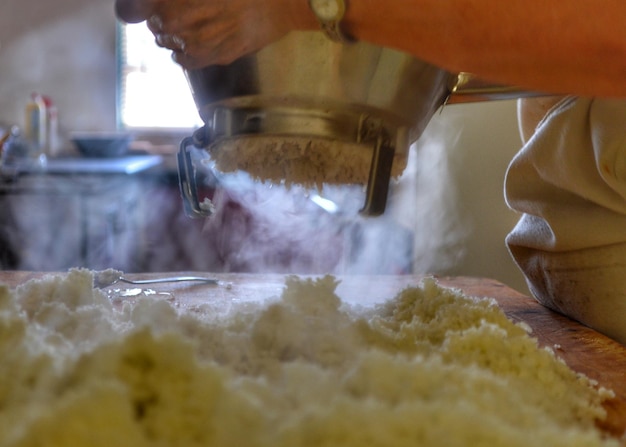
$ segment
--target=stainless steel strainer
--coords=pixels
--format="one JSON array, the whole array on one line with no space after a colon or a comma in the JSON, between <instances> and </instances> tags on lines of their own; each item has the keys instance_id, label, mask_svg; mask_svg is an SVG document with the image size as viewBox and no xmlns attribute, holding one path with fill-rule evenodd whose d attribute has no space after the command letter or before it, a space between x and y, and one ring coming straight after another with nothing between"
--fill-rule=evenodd
<instances>
[{"instance_id":1,"label":"stainless steel strainer","mask_svg":"<svg viewBox=\"0 0 626 447\"><path fill-rule=\"evenodd\" d=\"M189 150L194 146L205 149L209 154L229 149L237 139L263 138L284 139L297 138L315 142L339 142L351 147L360 147L369 161L369 172L365 174L367 187L363 215L378 215L384 212L394 164L406 162L410 144L418 139L434 114L444 103L518 97L523 93L515 88L476 84L472 76L453 74L401 52L361 42L342 44L330 41L320 32L296 32L254 54L242 58L227 66L212 66L186 72L196 105L205 126L183 141L179 153L179 170L182 192L188 214L203 216L210 214L210 210L197 195L194 166ZM338 157L332 169L350 169L350 158Z\"/></svg>"}]
</instances>

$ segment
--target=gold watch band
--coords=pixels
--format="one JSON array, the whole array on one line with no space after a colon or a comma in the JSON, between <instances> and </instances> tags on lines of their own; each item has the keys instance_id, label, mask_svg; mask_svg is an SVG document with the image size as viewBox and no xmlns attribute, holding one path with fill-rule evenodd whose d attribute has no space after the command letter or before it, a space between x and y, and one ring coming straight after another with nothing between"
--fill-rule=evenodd
<instances>
[{"instance_id":1,"label":"gold watch band","mask_svg":"<svg viewBox=\"0 0 626 447\"><path fill-rule=\"evenodd\" d=\"M321 23L321 27L323 32L325 33L328 38L336 42L346 43L354 41L341 30L340 22L335 21L333 22L329 22Z\"/></svg>"}]
</instances>

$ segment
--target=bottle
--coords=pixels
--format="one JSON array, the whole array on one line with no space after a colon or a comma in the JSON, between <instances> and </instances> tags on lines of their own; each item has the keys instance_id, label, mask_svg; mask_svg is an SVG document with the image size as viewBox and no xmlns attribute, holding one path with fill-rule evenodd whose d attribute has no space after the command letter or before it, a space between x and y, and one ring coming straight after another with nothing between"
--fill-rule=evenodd
<instances>
[{"instance_id":1,"label":"bottle","mask_svg":"<svg viewBox=\"0 0 626 447\"><path fill-rule=\"evenodd\" d=\"M24 136L33 147L34 153L32 154L33 158L37 158L44 154L46 144L47 116L46 105L43 96L34 92L31 96L31 100L26 104L26 119L24 131Z\"/></svg>"},{"instance_id":2,"label":"bottle","mask_svg":"<svg viewBox=\"0 0 626 447\"><path fill-rule=\"evenodd\" d=\"M45 96L34 92L26 106L26 123L24 135L36 152L32 154L34 158L44 158L58 155L59 148L58 133L58 113L55 105L49 96Z\"/></svg>"},{"instance_id":3,"label":"bottle","mask_svg":"<svg viewBox=\"0 0 626 447\"><path fill-rule=\"evenodd\" d=\"M58 114L57 107L49 96L41 96L44 102L46 115L45 124L46 124L45 135L46 133L44 151L45 155L53 157L57 155L60 149L58 135Z\"/></svg>"}]
</instances>

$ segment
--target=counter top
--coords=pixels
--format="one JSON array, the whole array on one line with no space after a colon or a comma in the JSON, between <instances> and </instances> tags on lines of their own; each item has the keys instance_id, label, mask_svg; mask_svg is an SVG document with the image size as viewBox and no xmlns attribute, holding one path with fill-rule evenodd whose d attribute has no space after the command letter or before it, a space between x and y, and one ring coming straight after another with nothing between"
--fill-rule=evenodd
<instances>
[{"instance_id":1,"label":"counter top","mask_svg":"<svg viewBox=\"0 0 626 447\"><path fill-rule=\"evenodd\" d=\"M54 173L87 173L110 174L134 174L161 164L164 159L158 155L137 155L112 158L65 158L49 159L43 172Z\"/></svg>"},{"instance_id":2,"label":"counter top","mask_svg":"<svg viewBox=\"0 0 626 447\"><path fill-rule=\"evenodd\" d=\"M541 346L549 347L573 369L597 381L600 385L615 391L615 398L605 403L608 419L600 424L601 428L614 435L622 435L626 430L626 347L568 318L549 310L530 298L494 280L480 278L460 277L448 278L436 278L442 286L459 289L469 296L493 298L511 320L525 323L533 330L532 334ZM210 286L193 283L177 283L151 284L149 288L158 292L169 292L180 302L191 305L211 300L215 302L252 301L278 296L284 287L285 275L249 274L210 274L229 286ZM336 292L344 301L370 304L389 299L406 287L417 285L423 277L415 275L397 276L352 276L338 277L341 281ZM1 271L0 282L14 287L30 279L42 277L43 273L31 272L13 272ZM130 279L158 278L172 275L172 273L125 274ZM207 276L204 272L176 272L184 275Z\"/></svg>"},{"instance_id":3,"label":"counter top","mask_svg":"<svg viewBox=\"0 0 626 447\"><path fill-rule=\"evenodd\" d=\"M163 162L163 157L159 155L129 155L129 156L106 158L70 157L48 158L44 164L36 164L31 162L12 166L5 166L1 168L11 174L18 173L55 174L134 174L159 165Z\"/></svg>"}]
</instances>

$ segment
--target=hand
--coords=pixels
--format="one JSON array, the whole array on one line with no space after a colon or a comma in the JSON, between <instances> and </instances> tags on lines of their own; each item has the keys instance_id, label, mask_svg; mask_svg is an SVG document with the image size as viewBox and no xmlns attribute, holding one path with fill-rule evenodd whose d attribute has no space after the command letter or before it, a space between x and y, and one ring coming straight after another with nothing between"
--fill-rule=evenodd
<instances>
[{"instance_id":1,"label":"hand","mask_svg":"<svg viewBox=\"0 0 626 447\"><path fill-rule=\"evenodd\" d=\"M136 23L147 20L147 26L155 36L157 45L173 50L173 59L185 68L191 69L214 64L228 64L240 57L260 49L296 29L316 28L317 24L313 15L308 8L306 0L116 0L116 14L120 19L129 23Z\"/></svg>"}]
</instances>

